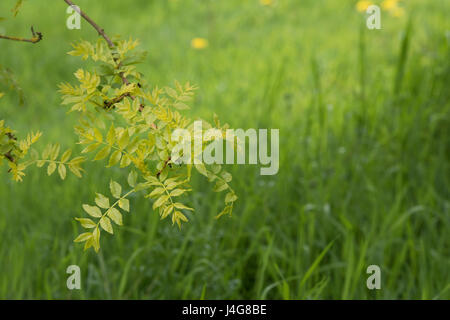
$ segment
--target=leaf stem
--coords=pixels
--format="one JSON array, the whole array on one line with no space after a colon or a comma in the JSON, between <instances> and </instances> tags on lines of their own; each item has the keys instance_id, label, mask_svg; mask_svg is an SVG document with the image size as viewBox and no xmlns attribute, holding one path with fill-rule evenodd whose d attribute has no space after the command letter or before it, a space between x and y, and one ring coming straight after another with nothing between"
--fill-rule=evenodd
<instances>
[{"instance_id":1,"label":"leaf stem","mask_svg":"<svg viewBox=\"0 0 450 320\"><path fill-rule=\"evenodd\" d=\"M127 193L122 196L113 203L102 215L96 225L99 226L100 220L108 214L112 208L113 208L118 204L120 200L127 198L130 194L136 192L135 188L133 188Z\"/></svg>"}]
</instances>

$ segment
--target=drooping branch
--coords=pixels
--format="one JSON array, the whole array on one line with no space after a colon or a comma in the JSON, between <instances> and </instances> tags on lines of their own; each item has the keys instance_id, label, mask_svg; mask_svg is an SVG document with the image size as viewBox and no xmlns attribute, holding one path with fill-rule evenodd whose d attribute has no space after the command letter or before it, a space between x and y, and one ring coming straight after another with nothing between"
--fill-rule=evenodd
<instances>
[{"instance_id":1,"label":"drooping branch","mask_svg":"<svg viewBox=\"0 0 450 320\"><path fill-rule=\"evenodd\" d=\"M28 38L16 37L10 36L0 35L0 39L10 40L17 41L33 43L33 44L38 42L42 40L43 36L42 33L38 32L35 32L33 27L31 27L32 37L33 38Z\"/></svg>"}]
</instances>

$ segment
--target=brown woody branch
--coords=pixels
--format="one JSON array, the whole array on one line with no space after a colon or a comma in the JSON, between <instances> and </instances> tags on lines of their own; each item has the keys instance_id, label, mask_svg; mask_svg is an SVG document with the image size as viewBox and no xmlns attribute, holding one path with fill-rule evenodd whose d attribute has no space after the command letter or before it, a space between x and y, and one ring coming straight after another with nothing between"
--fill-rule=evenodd
<instances>
[{"instance_id":1,"label":"brown woody branch","mask_svg":"<svg viewBox=\"0 0 450 320\"><path fill-rule=\"evenodd\" d=\"M2 155L9 160L9 161L14 163L15 161L14 157L11 154L11 150ZM7 134L6 132L6 136L11 140L17 141L17 137L12 133L8 132ZM10 171L9 169L8 173Z\"/></svg>"},{"instance_id":2,"label":"brown woody branch","mask_svg":"<svg viewBox=\"0 0 450 320\"><path fill-rule=\"evenodd\" d=\"M101 27L100 27L84 12L80 9L78 11L79 6L75 5L72 1L68 0L64 0L65 2L75 10L92 26L96 29L99 34L100 35L105 39L111 49L116 47L115 46L114 44Z\"/></svg>"},{"instance_id":3,"label":"brown woody branch","mask_svg":"<svg viewBox=\"0 0 450 320\"><path fill-rule=\"evenodd\" d=\"M10 140L17 140L17 137L13 134L9 132L7 133L6 134Z\"/></svg>"},{"instance_id":4,"label":"brown woody branch","mask_svg":"<svg viewBox=\"0 0 450 320\"><path fill-rule=\"evenodd\" d=\"M0 39L10 40L17 41L33 43L33 44L38 42L42 40L43 36L42 33L38 32L35 32L33 27L31 27L32 37L33 38L28 38L16 37L10 36L0 35Z\"/></svg>"},{"instance_id":5,"label":"brown woody branch","mask_svg":"<svg viewBox=\"0 0 450 320\"><path fill-rule=\"evenodd\" d=\"M124 93L126 94L123 94L110 100L105 100L103 104L105 109L111 109L109 108L114 107L115 104L121 102L126 96L130 97L130 94L128 93Z\"/></svg>"},{"instance_id":6,"label":"brown woody branch","mask_svg":"<svg viewBox=\"0 0 450 320\"><path fill-rule=\"evenodd\" d=\"M15 161L15 160L9 152L8 152L4 154L4 157L8 159L9 161L14 163Z\"/></svg>"},{"instance_id":7,"label":"brown woody branch","mask_svg":"<svg viewBox=\"0 0 450 320\"><path fill-rule=\"evenodd\" d=\"M166 160L165 161L163 166L161 170L157 172L156 177L159 178L159 177L163 171L167 166L169 163L171 159L170 155L169 158Z\"/></svg>"}]
</instances>

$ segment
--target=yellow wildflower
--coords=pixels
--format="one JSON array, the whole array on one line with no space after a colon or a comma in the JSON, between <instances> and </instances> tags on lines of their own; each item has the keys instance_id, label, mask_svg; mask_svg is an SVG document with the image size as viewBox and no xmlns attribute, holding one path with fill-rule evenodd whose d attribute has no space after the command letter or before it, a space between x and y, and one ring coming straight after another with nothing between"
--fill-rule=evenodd
<instances>
[{"instance_id":1,"label":"yellow wildflower","mask_svg":"<svg viewBox=\"0 0 450 320\"><path fill-rule=\"evenodd\" d=\"M393 10L397 8L398 8L398 0L384 0L381 5L383 9L388 11Z\"/></svg>"},{"instance_id":2,"label":"yellow wildflower","mask_svg":"<svg viewBox=\"0 0 450 320\"><path fill-rule=\"evenodd\" d=\"M405 12L403 8L399 6L399 0L386 0L382 2L382 8L387 11L392 15L395 17L399 17L403 16Z\"/></svg>"},{"instance_id":3,"label":"yellow wildflower","mask_svg":"<svg viewBox=\"0 0 450 320\"><path fill-rule=\"evenodd\" d=\"M193 38L191 41L191 47L195 49L203 49L207 47L208 47L209 44L207 39L203 38Z\"/></svg>"},{"instance_id":4,"label":"yellow wildflower","mask_svg":"<svg viewBox=\"0 0 450 320\"><path fill-rule=\"evenodd\" d=\"M260 4L264 6L268 6L273 4L274 1L272 0L259 0Z\"/></svg>"},{"instance_id":5,"label":"yellow wildflower","mask_svg":"<svg viewBox=\"0 0 450 320\"><path fill-rule=\"evenodd\" d=\"M361 0L362 1L358 1L356 5L356 9L360 12L362 12L366 11L369 6L373 4L371 1Z\"/></svg>"}]
</instances>

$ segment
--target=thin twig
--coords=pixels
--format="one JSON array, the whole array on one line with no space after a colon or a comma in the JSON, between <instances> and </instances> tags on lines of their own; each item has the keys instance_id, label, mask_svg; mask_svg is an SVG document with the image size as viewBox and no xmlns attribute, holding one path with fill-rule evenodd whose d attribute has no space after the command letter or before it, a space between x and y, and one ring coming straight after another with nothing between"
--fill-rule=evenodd
<instances>
[{"instance_id":1,"label":"thin twig","mask_svg":"<svg viewBox=\"0 0 450 320\"><path fill-rule=\"evenodd\" d=\"M13 134L9 132L7 133L6 134L10 140L17 140L17 137Z\"/></svg>"},{"instance_id":2,"label":"thin twig","mask_svg":"<svg viewBox=\"0 0 450 320\"><path fill-rule=\"evenodd\" d=\"M105 100L103 103L103 107L106 109L110 109L108 108L114 107L115 104L121 102L126 96L130 97L130 95L129 93L125 93L115 98L110 100Z\"/></svg>"},{"instance_id":3,"label":"thin twig","mask_svg":"<svg viewBox=\"0 0 450 320\"><path fill-rule=\"evenodd\" d=\"M169 158L166 160L165 161L163 166L161 170L157 172L156 177L159 178L159 177L164 170L167 166L171 159L170 155Z\"/></svg>"},{"instance_id":4,"label":"thin twig","mask_svg":"<svg viewBox=\"0 0 450 320\"><path fill-rule=\"evenodd\" d=\"M8 152L4 154L4 157L8 159L9 161L14 163L15 161L11 154Z\"/></svg>"},{"instance_id":5,"label":"thin twig","mask_svg":"<svg viewBox=\"0 0 450 320\"><path fill-rule=\"evenodd\" d=\"M38 42L42 40L43 36L42 37L42 33L33 31L35 30L31 26L32 38L28 38L16 37L10 36L0 35L0 39L10 40L17 41L33 43L33 44Z\"/></svg>"},{"instance_id":6,"label":"thin twig","mask_svg":"<svg viewBox=\"0 0 450 320\"><path fill-rule=\"evenodd\" d=\"M100 28L89 16L80 9L78 11L79 6L75 5L72 1L68 0L64 0L65 2L75 10L90 24L96 29L99 34L100 35L105 39L108 44L109 48L115 48L114 44L104 31L104 29Z\"/></svg>"}]
</instances>

